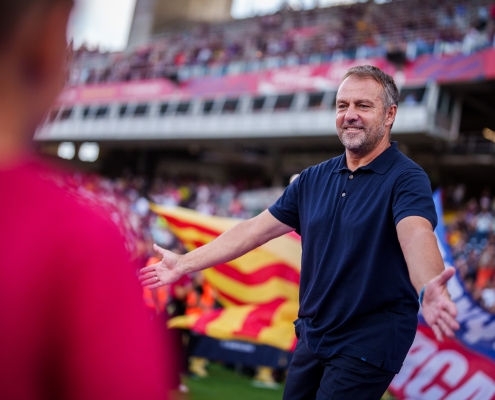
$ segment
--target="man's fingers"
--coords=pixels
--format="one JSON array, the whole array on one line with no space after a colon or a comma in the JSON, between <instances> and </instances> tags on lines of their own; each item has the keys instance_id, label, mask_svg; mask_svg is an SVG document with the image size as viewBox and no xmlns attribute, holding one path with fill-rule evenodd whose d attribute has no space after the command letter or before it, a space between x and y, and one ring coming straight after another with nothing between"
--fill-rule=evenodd
<instances>
[{"instance_id":1,"label":"man's fingers","mask_svg":"<svg viewBox=\"0 0 495 400\"><path fill-rule=\"evenodd\" d=\"M159 253L160 255L164 256L167 250L166 250L162 248L156 244L154 244L153 247L155 252Z\"/></svg>"},{"instance_id":2,"label":"man's fingers","mask_svg":"<svg viewBox=\"0 0 495 400\"><path fill-rule=\"evenodd\" d=\"M437 278L438 285L443 286L445 286L447 282L455 273L455 269L453 267L449 267L445 269Z\"/></svg>"},{"instance_id":3,"label":"man's fingers","mask_svg":"<svg viewBox=\"0 0 495 400\"><path fill-rule=\"evenodd\" d=\"M453 331L445 321L441 319L439 319L438 324L443 334L447 336L448 337L454 337L454 333Z\"/></svg>"},{"instance_id":4,"label":"man's fingers","mask_svg":"<svg viewBox=\"0 0 495 400\"><path fill-rule=\"evenodd\" d=\"M457 315L457 308L454 302L449 299L448 298L447 304L445 305L445 309L454 319Z\"/></svg>"},{"instance_id":5,"label":"man's fingers","mask_svg":"<svg viewBox=\"0 0 495 400\"><path fill-rule=\"evenodd\" d=\"M163 283L159 281L160 282L157 282L153 284L150 287L149 285L149 289L154 289L158 288L162 286L164 286L164 284Z\"/></svg>"},{"instance_id":6,"label":"man's fingers","mask_svg":"<svg viewBox=\"0 0 495 400\"><path fill-rule=\"evenodd\" d=\"M436 324L431 327L434 333L437 340L437 341L442 342L443 342L443 337L442 332L438 325L437 326Z\"/></svg>"},{"instance_id":7,"label":"man's fingers","mask_svg":"<svg viewBox=\"0 0 495 400\"><path fill-rule=\"evenodd\" d=\"M458 330L460 327L459 323L457 322L451 314L446 311L442 311L441 315L441 319L448 325L450 329L454 330Z\"/></svg>"},{"instance_id":8,"label":"man's fingers","mask_svg":"<svg viewBox=\"0 0 495 400\"><path fill-rule=\"evenodd\" d=\"M151 289L164 285L159 281L158 281L154 278L150 279L148 279L141 282L142 287L143 286L147 286ZM159 284L158 285L158 286L155 285Z\"/></svg>"},{"instance_id":9,"label":"man's fingers","mask_svg":"<svg viewBox=\"0 0 495 400\"><path fill-rule=\"evenodd\" d=\"M144 281L148 279L154 279L157 275L155 271L144 274L141 274L138 278L139 281Z\"/></svg>"},{"instance_id":10,"label":"man's fingers","mask_svg":"<svg viewBox=\"0 0 495 400\"><path fill-rule=\"evenodd\" d=\"M146 273L155 271L158 264L154 264L143 268L140 270L140 274L146 274Z\"/></svg>"}]
</instances>

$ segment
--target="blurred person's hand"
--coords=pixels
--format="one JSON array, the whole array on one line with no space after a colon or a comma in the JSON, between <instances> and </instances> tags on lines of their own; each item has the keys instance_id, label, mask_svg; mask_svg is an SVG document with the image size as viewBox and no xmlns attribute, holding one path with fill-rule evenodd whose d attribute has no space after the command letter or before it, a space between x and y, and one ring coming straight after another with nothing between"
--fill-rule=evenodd
<instances>
[{"instance_id":1,"label":"blurred person's hand","mask_svg":"<svg viewBox=\"0 0 495 400\"><path fill-rule=\"evenodd\" d=\"M151 289L157 288L161 286L175 282L183 276L184 272L181 270L179 261L182 256L180 255L164 249L155 244L153 249L162 256L161 262L156 263L141 269L140 272L139 280L143 286L147 286Z\"/></svg>"}]
</instances>

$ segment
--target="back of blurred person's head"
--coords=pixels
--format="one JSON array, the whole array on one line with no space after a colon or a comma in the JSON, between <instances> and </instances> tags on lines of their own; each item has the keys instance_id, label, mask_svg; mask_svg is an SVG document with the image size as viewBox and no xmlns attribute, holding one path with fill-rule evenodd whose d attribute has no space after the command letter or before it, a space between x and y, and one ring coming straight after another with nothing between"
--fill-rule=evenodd
<instances>
[{"instance_id":1,"label":"back of blurred person's head","mask_svg":"<svg viewBox=\"0 0 495 400\"><path fill-rule=\"evenodd\" d=\"M73 4L73 0L1 0L0 5L0 85L1 89L0 94L0 163L5 163L21 154L34 133L36 127L41 121L56 98L64 83L67 45L66 40L66 32L68 20Z\"/></svg>"}]
</instances>

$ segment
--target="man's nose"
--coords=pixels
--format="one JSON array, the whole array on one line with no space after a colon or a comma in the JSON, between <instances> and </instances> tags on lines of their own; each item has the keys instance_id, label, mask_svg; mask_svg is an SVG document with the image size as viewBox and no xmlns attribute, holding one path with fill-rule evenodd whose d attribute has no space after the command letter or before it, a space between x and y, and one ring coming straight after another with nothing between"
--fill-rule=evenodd
<instances>
[{"instance_id":1,"label":"man's nose","mask_svg":"<svg viewBox=\"0 0 495 400\"><path fill-rule=\"evenodd\" d=\"M345 118L345 121L354 121L360 118L355 107L351 106L349 106L346 111L344 118Z\"/></svg>"}]
</instances>

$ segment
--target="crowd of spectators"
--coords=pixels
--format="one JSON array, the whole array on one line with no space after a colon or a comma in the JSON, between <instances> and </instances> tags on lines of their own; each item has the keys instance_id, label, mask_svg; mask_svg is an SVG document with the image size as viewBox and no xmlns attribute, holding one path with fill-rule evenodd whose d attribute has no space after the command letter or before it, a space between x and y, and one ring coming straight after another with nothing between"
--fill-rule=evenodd
<instances>
[{"instance_id":1,"label":"crowd of spectators","mask_svg":"<svg viewBox=\"0 0 495 400\"><path fill-rule=\"evenodd\" d=\"M465 287L472 295L473 299L477 301L490 312L495 313L495 200L488 189L483 191L479 199L473 198L464 203L464 197L466 189L464 185L459 185L446 192L446 202L451 211L446 212L447 240L452 250L454 264L464 283Z\"/></svg>"},{"instance_id":2,"label":"crowd of spectators","mask_svg":"<svg viewBox=\"0 0 495 400\"><path fill-rule=\"evenodd\" d=\"M463 0L394 0L381 4L369 1L317 9L294 11L288 6L273 15L255 17L226 23L209 25L203 24L177 32L166 32L151 39L148 44L119 53L105 53L84 46L74 51L70 79L71 85L159 78L165 77L181 81L195 76L242 72L288 65L311 63L337 59L382 56L388 57L390 61L399 64L424 53L444 53L461 52L468 53L491 46L494 42L495 22L495 5L492 0L477 0L467 2Z\"/></svg>"},{"instance_id":3,"label":"crowd of spectators","mask_svg":"<svg viewBox=\"0 0 495 400\"><path fill-rule=\"evenodd\" d=\"M212 215L245 219L251 217L260 212L263 205L258 209L247 206L240 193L246 193L253 185L244 181L223 185L190 179L155 179L150 181L143 177L130 175L113 179L108 178L95 174L85 174L78 172L73 172L57 178L60 185L67 189L69 193L100 210L111 218L114 223L118 226L125 239L127 248L133 260L137 261L137 267L141 268L146 261L153 253L152 246L154 242L169 248L177 246L177 242L173 236L167 229L166 221L150 212L150 202L163 206L178 206L193 209L205 215ZM259 187L255 182L254 187Z\"/></svg>"}]
</instances>

